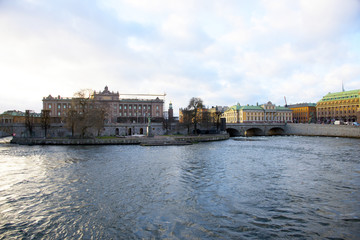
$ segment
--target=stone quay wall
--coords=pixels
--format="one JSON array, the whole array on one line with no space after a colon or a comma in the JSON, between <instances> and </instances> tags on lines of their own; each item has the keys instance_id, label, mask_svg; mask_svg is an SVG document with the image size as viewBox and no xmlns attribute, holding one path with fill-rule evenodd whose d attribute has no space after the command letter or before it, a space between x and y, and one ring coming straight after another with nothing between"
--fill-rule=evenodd
<instances>
[{"instance_id":1,"label":"stone quay wall","mask_svg":"<svg viewBox=\"0 0 360 240\"><path fill-rule=\"evenodd\" d=\"M229 139L229 134L217 134L215 135L209 135L187 136L166 136L144 137L135 137L131 136L127 137L113 138L106 139L100 138L78 139L65 138L61 139L37 138L15 137L11 140L11 143L23 145L133 145L137 144L156 145L181 145L184 143L209 142L210 141L219 141Z\"/></svg>"},{"instance_id":2,"label":"stone quay wall","mask_svg":"<svg viewBox=\"0 0 360 240\"><path fill-rule=\"evenodd\" d=\"M285 126L285 134L289 135L310 136L318 136L339 137L343 137L360 138L360 127L356 126L341 125L323 124L296 124L290 123Z\"/></svg>"}]
</instances>

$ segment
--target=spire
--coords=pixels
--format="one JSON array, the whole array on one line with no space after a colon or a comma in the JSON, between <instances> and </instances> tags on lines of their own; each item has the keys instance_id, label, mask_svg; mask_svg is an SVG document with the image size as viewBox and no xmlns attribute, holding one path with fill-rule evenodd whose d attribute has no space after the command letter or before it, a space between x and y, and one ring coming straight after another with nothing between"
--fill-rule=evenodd
<instances>
[{"instance_id":1,"label":"spire","mask_svg":"<svg viewBox=\"0 0 360 240\"><path fill-rule=\"evenodd\" d=\"M343 81L342 82L342 92L345 92Z\"/></svg>"}]
</instances>

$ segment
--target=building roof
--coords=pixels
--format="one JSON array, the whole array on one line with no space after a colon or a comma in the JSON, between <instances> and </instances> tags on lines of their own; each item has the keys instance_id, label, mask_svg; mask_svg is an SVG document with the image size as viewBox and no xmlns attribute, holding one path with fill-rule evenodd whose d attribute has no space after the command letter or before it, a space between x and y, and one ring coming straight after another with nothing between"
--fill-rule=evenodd
<instances>
[{"instance_id":1,"label":"building roof","mask_svg":"<svg viewBox=\"0 0 360 240\"><path fill-rule=\"evenodd\" d=\"M278 106L274 108L276 109L274 110L279 111L293 111L290 109L291 108Z\"/></svg>"},{"instance_id":2,"label":"building roof","mask_svg":"<svg viewBox=\"0 0 360 240\"><path fill-rule=\"evenodd\" d=\"M235 111L240 110L241 107L240 104L238 104L236 105L231 106L228 110L227 108L227 111Z\"/></svg>"},{"instance_id":3,"label":"building roof","mask_svg":"<svg viewBox=\"0 0 360 240\"><path fill-rule=\"evenodd\" d=\"M337 100L347 99L358 98L360 97L360 89L356 89L358 90L345 91L343 92L329 93L322 98L319 102L321 102Z\"/></svg>"},{"instance_id":4,"label":"building roof","mask_svg":"<svg viewBox=\"0 0 360 240\"><path fill-rule=\"evenodd\" d=\"M9 110L7 111L3 112L5 113L0 114L1 115L14 116L12 117L17 116L25 116L25 112L14 110ZM39 113L30 112L30 116L37 117L41 117L41 114Z\"/></svg>"},{"instance_id":5,"label":"building roof","mask_svg":"<svg viewBox=\"0 0 360 240\"><path fill-rule=\"evenodd\" d=\"M288 105L287 107L291 109L292 108L308 107L315 107L316 105L316 103L300 103L296 104Z\"/></svg>"},{"instance_id":6,"label":"building roof","mask_svg":"<svg viewBox=\"0 0 360 240\"><path fill-rule=\"evenodd\" d=\"M247 105L248 106L243 106L242 105L241 110L263 110L261 111L265 110L263 108L259 106Z\"/></svg>"},{"instance_id":7,"label":"building roof","mask_svg":"<svg viewBox=\"0 0 360 240\"><path fill-rule=\"evenodd\" d=\"M256 105L258 106L252 105L240 106L240 104L238 104L230 107L227 111L231 111L248 110L252 110L265 111L263 105ZM276 106L274 110L281 111L293 111L287 107L282 107L278 106L277 108Z\"/></svg>"}]
</instances>

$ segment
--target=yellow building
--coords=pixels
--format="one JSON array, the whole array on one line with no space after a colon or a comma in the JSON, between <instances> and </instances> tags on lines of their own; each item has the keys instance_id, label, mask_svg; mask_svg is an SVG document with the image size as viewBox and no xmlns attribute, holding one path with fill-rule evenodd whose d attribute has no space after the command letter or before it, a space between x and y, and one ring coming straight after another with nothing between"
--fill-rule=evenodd
<instances>
[{"instance_id":1,"label":"yellow building","mask_svg":"<svg viewBox=\"0 0 360 240\"><path fill-rule=\"evenodd\" d=\"M239 103L236 105L232 106L225 111L224 112L222 115L222 118L225 118L227 123L240 123L240 109L241 107Z\"/></svg>"},{"instance_id":2,"label":"yellow building","mask_svg":"<svg viewBox=\"0 0 360 240\"><path fill-rule=\"evenodd\" d=\"M360 103L360 89L356 90L333 93L329 93L322 98L316 105L317 118L319 122L326 123L330 123L336 120L340 120L346 122L352 122L359 121L360 109L359 107Z\"/></svg>"},{"instance_id":3,"label":"yellow building","mask_svg":"<svg viewBox=\"0 0 360 240\"><path fill-rule=\"evenodd\" d=\"M314 103L299 103L301 104L287 105L289 106L287 107L293 111L293 122L298 123L303 123L316 122L316 104Z\"/></svg>"},{"instance_id":4,"label":"yellow building","mask_svg":"<svg viewBox=\"0 0 360 240\"><path fill-rule=\"evenodd\" d=\"M222 117L226 119L226 123L253 123L276 122L292 122L292 111L288 108L284 107L276 106L269 101L268 103L261 105L254 106L252 105L240 106L240 104L235 105L231 107L223 113Z\"/></svg>"}]
</instances>

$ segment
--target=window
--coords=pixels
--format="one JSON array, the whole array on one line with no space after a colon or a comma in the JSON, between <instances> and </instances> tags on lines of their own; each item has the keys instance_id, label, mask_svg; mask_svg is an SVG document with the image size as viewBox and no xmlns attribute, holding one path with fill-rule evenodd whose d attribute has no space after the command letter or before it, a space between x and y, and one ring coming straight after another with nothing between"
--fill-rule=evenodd
<instances>
[{"instance_id":1,"label":"window","mask_svg":"<svg viewBox=\"0 0 360 240\"><path fill-rule=\"evenodd\" d=\"M127 115L126 111L124 114L125 118Z\"/></svg>"},{"instance_id":2,"label":"window","mask_svg":"<svg viewBox=\"0 0 360 240\"><path fill-rule=\"evenodd\" d=\"M135 111L137 108L136 104L134 107Z\"/></svg>"},{"instance_id":3,"label":"window","mask_svg":"<svg viewBox=\"0 0 360 240\"><path fill-rule=\"evenodd\" d=\"M125 111L127 108L126 104L124 107Z\"/></svg>"},{"instance_id":4,"label":"window","mask_svg":"<svg viewBox=\"0 0 360 240\"><path fill-rule=\"evenodd\" d=\"M67 106L66 105L65 103L63 106L63 107L65 110Z\"/></svg>"},{"instance_id":5,"label":"window","mask_svg":"<svg viewBox=\"0 0 360 240\"><path fill-rule=\"evenodd\" d=\"M50 110L52 106L50 103L48 107Z\"/></svg>"},{"instance_id":6,"label":"window","mask_svg":"<svg viewBox=\"0 0 360 240\"><path fill-rule=\"evenodd\" d=\"M120 118L122 115L121 111L119 114Z\"/></svg>"},{"instance_id":7,"label":"window","mask_svg":"<svg viewBox=\"0 0 360 240\"><path fill-rule=\"evenodd\" d=\"M62 113L58 112L58 116L61 116L61 114Z\"/></svg>"},{"instance_id":8,"label":"window","mask_svg":"<svg viewBox=\"0 0 360 240\"><path fill-rule=\"evenodd\" d=\"M130 111L132 108L131 104L129 107Z\"/></svg>"},{"instance_id":9,"label":"window","mask_svg":"<svg viewBox=\"0 0 360 240\"><path fill-rule=\"evenodd\" d=\"M58 103L58 109L62 108L61 107L60 103L59 105Z\"/></svg>"},{"instance_id":10,"label":"window","mask_svg":"<svg viewBox=\"0 0 360 240\"><path fill-rule=\"evenodd\" d=\"M139 110L141 110L141 106L139 106Z\"/></svg>"},{"instance_id":11,"label":"window","mask_svg":"<svg viewBox=\"0 0 360 240\"><path fill-rule=\"evenodd\" d=\"M121 110L122 109L122 105L119 105L119 109Z\"/></svg>"}]
</instances>

